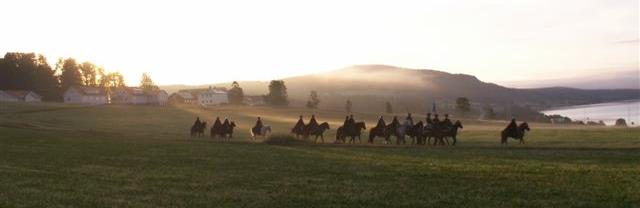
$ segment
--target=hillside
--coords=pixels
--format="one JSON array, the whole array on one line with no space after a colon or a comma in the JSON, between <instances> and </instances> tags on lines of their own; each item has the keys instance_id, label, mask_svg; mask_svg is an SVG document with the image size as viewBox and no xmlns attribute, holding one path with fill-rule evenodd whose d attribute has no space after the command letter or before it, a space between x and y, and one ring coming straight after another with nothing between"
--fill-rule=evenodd
<instances>
[{"instance_id":1,"label":"hillside","mask_svg":"<svg viewBox=\"0 0 640 208\"><path fill-rule=\"evenodd\" d=\"M495 84L484 82L471 75L461 74L453 74L441 71L421 69L409 69L383 65L357 65L329 72L288 78L284 78L290 97L298 102L306 101L309 91L314 90L319 92L324 106L343 106L345 99L352 99L355 104L369 105L374 102L383 102L390 101L405 108L414 109L422 109L433 101L449 106L456 97L467 97L475 103L491 104L497 106L503 106L511 103L523 106L527 105L535 109L542 109L552 107L585 104L634 99L640 98L640 89L590 90L557 87L553 88L523 89L509 88ZM247 94L264 94L267 90L268 82L254 81L250 82L239 82ZM213 86L229 86L229 83L220 83Z\"/></svg>"}]
</instances>

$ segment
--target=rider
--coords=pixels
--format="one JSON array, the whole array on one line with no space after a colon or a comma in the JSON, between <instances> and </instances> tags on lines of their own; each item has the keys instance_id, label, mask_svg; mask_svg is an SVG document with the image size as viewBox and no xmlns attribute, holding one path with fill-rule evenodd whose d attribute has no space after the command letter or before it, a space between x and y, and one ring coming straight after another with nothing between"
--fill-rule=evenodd
<instances>
[{"instance_id":1,"label":"rider","mask_svg":"<svg viewBox=\"0 0 640 208\"><path fill-rule=\"evenodd\" d=\"M319 126L318 125L318 124L315 118L315 114L314 116L313 114L308 125L308 129L313 129Z\"/></svg>"},{"instance_id":2,"label":"rider","mask_svg":"<svg viewBox=\"0 0 640 208\"><path fill-rule=\"evenodd\" d=\"M431 113L427 113L426 123L428 126L433 125L433 121L431 117L432 114Z\"/></svg>"},{"instance_id":3,"label":"rider","mask_svg":"<svg viewBox=\"0 0 640 208\"><path fill-rule=\"evenodd\" d=\"M380 117L377 124L375 128L382 128L386 127L386 124L383 118L383 116L380 116Z\"/></svg>"},{"instance_id":4,"label":"rider","mask_svg":"<svg viewBox=\"0 0 640 208\"><path fill-rule=\"evenodd\" d=\"M512 118L511 122L509 124L506 128L505 131L507 132L511 132L509 133L515 132L516 129L517 131L517 126L516 119L514 118Z\"/></svg>"},{"instance_id":5,"label":"rider","mask_svg":"<svg viewBox=\"0 0 640 208\"><path fill-rule=\"evenodd\" d=\"M408 117L407 115L406 119L409 123L409 125L413 126L414 124L414 122L412 118L411 113L408 113Z\"/></svg>"},{"instance_id":6,"label":"rider","mask_svg":"<svg viewBox=\"0 0 640 208\"><path fill-rule=\"evenodd\" d=\"M394 116L392 122L392 124L398 125L399 123L398 118L397 120L397 116Z\"/></svg>"},{"instance_id":7,"label":"rider","mask_svg":"<svg viewBox=\"0 0 640 208\"><path fill-rule=\"evenodd\" d=\"M261 118L262 117L258 117L256 123L254 127L254 132L258 132L262 129L263 125Z\"/></svg>"},{"instance_id":8,"label":"rider","mask_svg":"<svg viewBox=\"0 0 640 208\"><path fill-rule=\"evenodd\" d=\"M219 117L216 117L216 119L212 128L217 129L221 127L222 125L222 124Z\"/></svg>"},{"instance_id":9,"label":"rider","mask_svg":"<svg viewBox=\"0 0 640 208\"><path fill-rule=\"evenodd\" d=\"M437 113L436 115L435 113L434 118L432 121L434 127L439 127L440 123L441 123L439 119L439 115Z\"/></svg>"},{"instance_id":10,"label":"rider","mask_svg":"<svg viewBox=\"0 0 640 208\"><path fill-rule=\"evenodd\" d=\"M294 131L298 131L303 129L305 125L303 120L303 116L301 115L300 114L299 119L294 127Z\"/></svg>"},{"instance_id":11,"label":"rider","mask_svg":"<svg viewBox=\"0 0 640 208\"><path fill-rule=\"evenodd\" d=\"M443 124L447 126L453 126L453 124L449 118L449 114L445 114L445 119L443 120Z\"/></svg>"},{"instance_id":12,"label":"rider","mask_svg":"<svg viewBox=\"0 0 640 208\"><path fill-rule=\"evenodd\" d=\"M222 125L223 127L227 127L230 126L230 122L229 122L228 118L225 118L223 124Z\"/></svg>"},{"instance_id":13,"label":"rider","mask_svg":"<svg viewBox=\"0 0 640 208\"><path fill-rule=\"evenodd\" d=\"M201 122L198 116L194 124L194 126L200 126L201 124Z\"/></svg>"},{"instance_id":14,"label":"rider","mask_svg":"<svg viewBox=\"0 0 640 208\"><path fill-rule=\"evenodd\" d=\"M355 123L354 117L352 113L349 117L348 121L350 125L354 125Z\"/></svg>"}]
</instances>

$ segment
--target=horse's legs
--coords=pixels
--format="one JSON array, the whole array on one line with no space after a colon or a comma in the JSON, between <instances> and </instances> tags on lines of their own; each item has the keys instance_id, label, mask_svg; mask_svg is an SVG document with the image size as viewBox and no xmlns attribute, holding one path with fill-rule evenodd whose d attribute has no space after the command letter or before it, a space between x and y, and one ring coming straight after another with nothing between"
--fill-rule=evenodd
<instances>
[{"instance_id":1,"label":"horse's legs","mask_svg":"<svg viewBox=\"0 0 640 208\"><path fill-rule=\"evenodd\" d=\"M456 136L452 136L453 143L452 144L454 147L456 145L457 141L457 140Z\"/></svg>"}]
</instances>

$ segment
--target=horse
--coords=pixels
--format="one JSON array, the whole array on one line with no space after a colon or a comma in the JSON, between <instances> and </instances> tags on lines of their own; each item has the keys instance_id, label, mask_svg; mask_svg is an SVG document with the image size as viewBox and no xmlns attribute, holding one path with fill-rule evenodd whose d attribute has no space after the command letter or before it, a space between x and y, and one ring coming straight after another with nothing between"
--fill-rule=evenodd
<instances>
[{"instance_id":1,"label":"horse","mask_svg":"<svg viewBox=\"0 0 640 208\"><path fill-rule=\"evenodd\" d=\"M206 122L202 122L198 124L195 124L191 127L190 132L191 137L195 137L196 136L198 137L203 136L205 135L204 130L206 127L207 123Z\"/></svg>"},{"instance_id":2,"label":"horse","mask_svg":"<svg viewBox=\"0 0 640 208\"><path fill-rule=\"evenodd\" d=\"M507 143L508 138L512 138L518 140L520 140L520 144L524 144L524 138L526 131L531 131L527 122L522 122L515 130L515 132L511 131L512 132L507 132L507 128L501 132L501 144L502 144L506 145Z\"/></svg>"},{"instance_id":3,"label":"horse","mask_svg":"<svg viewBox=\"0 0 640 208\"><path fill-rule=\"evenodd\" d=\"M381 137L385 138L385 144L391 144L390 137L393 135L397 137L398 137L397 129L399 124L397 123L393 123L393 122L388 125L384 126L377 126L371 129L369 135L369 143L373 143L375 138L377 137Z\"/></svg>"},{"instance_id":4,"label":"horse","mask_svg":"<svg viewBox=\"0 0 640 208\"><path fill-rule=\"evenodd\" d=\"M351 137L349 143L355 143L355 138L357 137L359 142L361 142L361 140L362 130L366 130L366 126L365 122L357 122L351 127L353 128L348 129L343 126L342 126L337 129L336 136L336 142L341 141L343 142L341 143L346 143L346 137Z\"/></svg>"},{"instance_id":5,"label":"horse","mask_svg":"<svg viewBox=\"0 0 640 208\"><path fill-rule=\"evenodd\" d=\"M419 123L414 124L412 128L408 131L407 130L407 135L411 137L412 139L412 144L418 144L418 145L426 143L424 141L425 136L424 135L424 123L421 121L417 122Z\"/></svg>"},{"instance_id":6,"label":"horse","mask_svg":"<svg viewBox=\"0 0 640 208\"><path fill-rule=\"evenodd\" d=\"M212 126L211 131L212 135L210 136L213 138L220 137L224 140L222 141L230 141L230 140L233 136L233 130L236 126L235 122L231 121L232 122L226 123L226 122L220 127L216 129L215 130Z\"/></svg>"},{"instance_id":7,"label":"horse","mask_svg":"<svg viewBox=\"0 0 640 208\"><path fill-rule=\"evenodd\" d=\"M256 128L251 128L250 131L251 135L253 140L255 140L257 136L262 136L264 140L267 134L271 133L272 129L271 130L271 126L265 125L259 130L255 129Z\"/></svg>"},{"instance_id":8,"label":"horse","mask_svg":"<svg viewBox=\"0 0 640 208\"><path fill-rule=\"evenodd\" d=\"M291 133L295 134L296 136L296 138L300 138L300 136L304 136L305 134L306 125L303 124L302 126L294 126L296 127L292 128Z\"/></svg>"},{"instance_id":9,"label":"horse","mask_svg":"<svg viewBox=\"0 0 640 208\"><path fill-rule=\"evenodd\" d=\"M326 130L330 129L329 124L326 122L321 123L321 124L314 128L310 128L307 135L314 136L315 136L315 138L314 142L316 142L319 136L324 144L324 140L323 135Z\"/></svg>"},{"instance_id":10,"label":"horse","mask_svg":"<svg viewBox=\"0 0 640 208\"><path fill-rule=\"evenodd\" d=\"M459 120L458 120L450 127L445 127L444 132L443 130L443 135L446 140L447 144L449 144L448 139L446 138L451 137L452 139L452 145L455 146L457 142L457 137L458 129L463 129L463 126Z\"/></svg>"}]
</instances>

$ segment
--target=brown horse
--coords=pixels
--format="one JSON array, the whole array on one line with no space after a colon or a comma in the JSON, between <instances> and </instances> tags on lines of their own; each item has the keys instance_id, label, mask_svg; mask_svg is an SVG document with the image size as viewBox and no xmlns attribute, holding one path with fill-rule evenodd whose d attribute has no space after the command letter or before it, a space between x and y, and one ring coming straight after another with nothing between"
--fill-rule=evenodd
<instances>
[{"instance_id":1,"label":"brown horse","mask_svg":"<svg viewBox=\"0 0 640 208\"><path fill-rule=\"evenodd\" d=\"M391 142L390 138L392 135L398 137L396 138L400 138L400 137L397 131L399 124L400 123L395 123L393 122L383 127L381 126L377 126L371 129L369 135L369 143L373 144L376 137L381 137L385 138L385 144L390 144Z\"/></svg>"},{"instance_id":2,"label":"brown horse","mask_svg":"<svg viewBox=\"0 0 640 208\"><path fill-rule=\"evenodd\" d=\"M191 127L190 132L191 137L200 137L205 135L204 131L206 128L207 124L206 122L202 122L198 124L195 124Z\"/></svg>"},{"instance_id":3,"label":"brown horse","mask_svg":"<svg viewBox=\"0 0 640 208\"><path fill-rule=\"evenodd\" d=\"M424 134L424 123L421 121L419 121L419 122L415 124L409 129L407 129L406 134L410 137L412 138L412 144L416 144L421 145L419 144L424 144L425 135Z\"/></svg>"},{"instance_id":4,"label":"brown horse","mask_svg":"<svg viewBox=\"0 0 640 208\"><path fill-rule=\"evenodd\" d=\"M350 137L351 138L349 142L350 143L355 143L355 138L358 138L358 141L361 142L361 138L362 130L366 130L366 126L365 122L357 122L352 126L353 127L348 129L343 126L342 126L337 129L336 136L336 144L338 141L342 141L342 143L346 143L346 137Z\"/></svg>"},{"instance_id":5,"label":"brown horse","mask_svg":"<svg viewBox=\"0 0 640 208\"><path fill-rule=\"evenodd\" d=\"M501 132L501 144L502 144L506 145L507 143L508 138L512 138L520 141L520 145L525 143L524 138L526 131L531 131L527 122L523 122L514 130L516 131L507 132L507 128Z\"/></svg>"},{"instance_id":6,"label":"brown horse","mask_svg":"<svg viewBox=\"0 0 640 208\"><path fill-rule=\"evenodd\" d=\"M324 140L323 135L325 131L330 129L330 127L328 123L326 122L324 122L322 123L316 127L312 128L309 128L309 130L308 135L313 136L315 136L315 138L314 142L317 142L318 137L320 137L322 141L323 144L324 142Z\"/></svg>"},{"instance_id":7,"label":"brown horse","mask_svg":"<svg viewBox=\"0 0 640 208\"><path fill-rule=\"evenodd\" d=\"M218 128L211 127L211 136L212 138L216 138L219 137L223 139L223 141L230 141L230 140L233 136L233 131L236 126L235 122L231 121L232 122L226 122L223 124Z\"/></svg>"}]
</instances>

